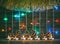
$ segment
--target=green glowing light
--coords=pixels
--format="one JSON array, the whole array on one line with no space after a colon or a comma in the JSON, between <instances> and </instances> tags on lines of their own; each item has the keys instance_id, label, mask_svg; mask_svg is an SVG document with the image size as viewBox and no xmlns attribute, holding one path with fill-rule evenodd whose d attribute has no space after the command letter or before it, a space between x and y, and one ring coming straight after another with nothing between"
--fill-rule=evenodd
<instances>
[{"instance_id":1,"label":"green glowing light","mask_svg":"<svg viewBox=\"0 0 60 44\"><path fill-rule=\"evenodd\" d=\"M6 17L2 20L7 21L9 19Z\"/></svg>"},{"instance_id":2,"label":"green glowing light","mask_svg":"<svg viewBox=\"0 0 60 44\"><path fill-rule=\"evenodd\" d=\"M36 26L34 26L34 30L37 35L41 34L40 33L40 29Z\"/></svg>"}]
</instances>

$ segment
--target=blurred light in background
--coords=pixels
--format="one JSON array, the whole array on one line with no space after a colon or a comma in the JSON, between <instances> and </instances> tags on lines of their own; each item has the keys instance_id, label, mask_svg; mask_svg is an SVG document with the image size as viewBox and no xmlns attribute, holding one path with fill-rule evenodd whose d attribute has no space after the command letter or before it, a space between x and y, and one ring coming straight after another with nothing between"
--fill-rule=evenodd
<instances>
[{"instance_id":1,"label":"blurred light in background","mask_svg":"<svg viewBox=\"0 0 60 44\"><path fill-rule=\"evenodd\" d=\"M22 13L19 15L24 16L27 14Z\"/></svg>"},{"instance_id":2,"label":"blurred light in background","mask_svg":"<svg viewBox=\"0 0 60 44\"><path fill-rule=\"evenodd\" d=\"M2 29L2 33L3 32L6 30Z\"/></svg>"},{"instance_id":3,"label":"blurred light in background","mask_svg":"<svg viewBox=\"0 0 60 44\"><path fill-rule=\"evenodd\" d=\"M13 16L16 18L19 18L20 16L21 15L17 14Z\"/></svg>"},{"instance_id":4,"label":"blurred light in background","mask_svg":"<svg viewBox=\"0 0 60 44\"><path fill-rule=\"evenodd\" d=\"M10 27L8 27L9 32L11 30L13 29Z\"/></svg>"},{"instance_id":5,"label":"blurred light in background","mask_svg":"<svg viewBox=\"0 0 60 44\"><path fill-rule=\"evenodd\" d=\"M59 31L57 30L56 29L55 34L59 34Z\"/></svg>"},{"instance_id":6,"label":"blurred light in background","mask_svg":"<svg viewBox=\"0 0 60 44\"><path fill-rule=\"evenodd\" d=\"M9 19L6 17L2 20L7 21Z\"/></svg>"},{"instance_id":7,"label":"blurred light in background","mask_svg":"<svg viewBox=\"0 0 60 44\"><path fill-rule=\"evenodd\" d=\"M57 23L59 23L59 19L57 17L55 21Z\"/></svg>"},{"instance_id":8,"label":"blurred light in background","mask_svg":"<svg viewBox=\"0 0 60 44\"><path fill-rule=\"evenodd\" d=\"M56 4L54 7L55 10L58 10L58 6Z\"/></svg>"}]
</instances>

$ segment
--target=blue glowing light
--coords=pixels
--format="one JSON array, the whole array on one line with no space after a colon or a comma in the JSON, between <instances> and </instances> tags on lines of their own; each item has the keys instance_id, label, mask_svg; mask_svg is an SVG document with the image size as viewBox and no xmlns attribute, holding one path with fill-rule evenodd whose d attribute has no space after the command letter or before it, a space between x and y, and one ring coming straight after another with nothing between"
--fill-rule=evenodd
<instances>
[{"instance_id":1,"label":"blue glowing light","mask_svg":"<svg viewBox=\"0 0 60 44\"><path fill-rule=\"evenodd\" d=\"M17 18L27 15L24 13L18 13L13 16L16 18Z\"/></svg>"},{"instance_id":2,"label":"blue glowing light","mask_svg":"<svg viewBox=\"0 0 60 44\"><path fill-rule=\"evenodd\" d=\"M60 11L60 6L59 5L55 5L54 8L54 9L56 12Z\"/></svg>"},{"instance_id":3,"label":"blue glowing light","mask_svg":"<svg viewBox=\"0 0 60 44\"><path fill-rule=\"evenodd\" d=\"M15 19L16 18L20 17L20 15L14 15Z\"/></svg>"},{"instance_id":4,"label":"blue glowing light","mask_svg":"<svg viewBox=\"0 0 60 44\"><path fill-rule=\"evenodd\" d=\"M53 30L50 24L48 24L47 27L47 32L53 32Z\"/></svg>"},{"instance_id":5,"label":"blue glowing light","mask_svg":"<svg viewBox=\"0 0 60 44\"><path fill-rule=\"evenodd\" d=\"M55 9L58 10L58 6L54 6Z\"/></svg>"},{"instance_id":6,"label":"blue glowing light","mask_svg":"<svg viewBox=\"0 0 60 44\"><path fill-rule=\"evenodd\" d=\"M48 32L52 32L50 28Z\"/></svg>"},{"instance_id":7,"label":"blue glowing light","mask_svg":"<svg viewBox=\"0 0 60 44\"><path fill-rule=\"evenodd\" d=\"M58 31L55 31L55 34L58 34Z\"/></svg>"}]
</instances>

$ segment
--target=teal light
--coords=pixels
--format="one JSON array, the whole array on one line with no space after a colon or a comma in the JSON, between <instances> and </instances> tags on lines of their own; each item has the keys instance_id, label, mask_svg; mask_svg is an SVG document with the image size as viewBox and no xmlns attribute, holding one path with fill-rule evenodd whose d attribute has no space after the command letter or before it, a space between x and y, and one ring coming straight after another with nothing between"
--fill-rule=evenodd
<instances>
[{"instance_id":1,"label":"teal light","mask_svg":"<svg viewBox=\"0 0 60 44\"><path fill-rule=\"evenodd\" d=\"M27 13L31 13L32 11L28 9L26 11Z\"/></svg>"},{"instance_id":2,"label":"teal light","mask_svg":"<svg viewBox=\"0 0 60 44\"><path fill-rule=\"evenodd\" d=\"M20 15L18 13L13 16L15 21L16 19L18 21L20 19Z\"/></svg>"},{"instance_id":3,"label":"teal light","mask_svg":"<svg viewBox=\"0 0 60 44\"><path fill-rule=\"evenodd\" d=\"M40 32L36 32L38 36L40 33Z\"/></svg>"},{"instance_id":4,"label":"teal light","mask_svg":"<svg viewBox=\"0 0 60 44\"><path fill-rule=\"evenodd\" d=\"M18 15L14 15L14 17L21 17Z\"/></svg>"},{"instance_id":5,"label":"teal light","mask_svg":"<svg viewBox=\"0 0 60 44\"><path fill-rule=\"evenodd\" d=\"M6 17L2 20L7 21L9 19Z\"/></svg>"},{"instance_id":6,"label":"teal light","mask_svg":"<svg viewBox=\"0 0 60 44\"><path fill-rule=\"evenodd\" d=\"M23 13L21 13L21 16L25 16L25 14Z\"/></svg>"},{"instance_id":7,"label":"teal light","mask_svg":"<svg viewBox=\"0 0 60 44\"><path fill-rule=\"evenodd\" d=\"M30 10L26 11L30 13L31 11Z\"/></svg>"},{"instance_id":8,"label":"teal light","mask_svg":"<svg viewBox=\"0 0 60 44\"><path fill-rule=\"evenodd\" d=\"M34 30L37 35L41 34L40 33L40 29L36 26L34 26Z\"/></svg>"}]
</instances>

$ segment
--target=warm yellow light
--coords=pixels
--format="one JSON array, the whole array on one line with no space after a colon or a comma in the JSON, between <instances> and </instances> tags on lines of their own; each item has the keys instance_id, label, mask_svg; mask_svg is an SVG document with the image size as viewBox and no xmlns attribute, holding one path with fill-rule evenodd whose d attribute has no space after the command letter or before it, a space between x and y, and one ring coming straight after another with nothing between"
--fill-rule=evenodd
<instances>
[{"instance_id":1,"label":"warm yellow light","mask_svg":"<svg viewBox=\"0 0 60 44\"><path fill-rule=\"evenodd\" d=\"M33 26L33 23L29 23L32 24Z\"/></svg>"},{"instance_id":2,"label":"warm yellow light","mask_svg":"<svg viewBox=\"0 0 60 44\"><path fill-rule=\"evenodd\" d=\"M26 25L21 25L24 27Z\"/></svg>"},{"instance_id":3,"label":"warm yellow light","mask_svg":"<svg viewBox=\"0 0 60 44\"><path fill-rule=\"evenodd\" d=\"M2 29L2 33L3 32L6 30Z\"/></svg>"}]
</instances>

